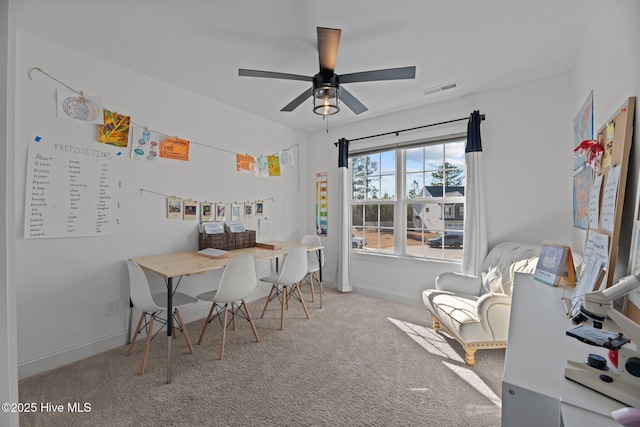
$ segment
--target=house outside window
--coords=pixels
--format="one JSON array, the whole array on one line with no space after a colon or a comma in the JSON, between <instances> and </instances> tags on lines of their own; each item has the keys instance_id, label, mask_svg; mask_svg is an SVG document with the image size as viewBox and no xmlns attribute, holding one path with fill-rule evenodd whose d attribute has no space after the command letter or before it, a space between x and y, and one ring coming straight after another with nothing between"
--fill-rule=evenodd
<instances>
[{"instance_id":1,"label":"house outside window","mask_svg":"<svg viewBox=\"0 0 640 427\"><path fill-rule=\"evenodd\" d=\"M367 253L380 253L414 257L462 260L465 192L465 138L458 138L394 148L376 152L354 153L350 160L352 192L350 204L352 228L352 250Z\"/></svg>"}]
</instances>

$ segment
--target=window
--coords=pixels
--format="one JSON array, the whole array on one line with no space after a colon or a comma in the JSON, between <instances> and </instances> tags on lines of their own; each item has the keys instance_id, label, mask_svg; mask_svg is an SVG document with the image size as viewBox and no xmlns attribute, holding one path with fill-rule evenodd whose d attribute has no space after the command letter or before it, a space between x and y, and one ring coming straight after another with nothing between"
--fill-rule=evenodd
<instances>
[{"instance_id":1,"label":"window","mask_svg":"<svg viewBox=\"0 0 640 427\"><path fill-rule=\"evenodd\" d=\"M355 154L351 157L352 196L351 200L352 250L431 258L462 260L465 192L465 139L456 139L389 149L384 151Z\"/></svg>"}]
</instances>

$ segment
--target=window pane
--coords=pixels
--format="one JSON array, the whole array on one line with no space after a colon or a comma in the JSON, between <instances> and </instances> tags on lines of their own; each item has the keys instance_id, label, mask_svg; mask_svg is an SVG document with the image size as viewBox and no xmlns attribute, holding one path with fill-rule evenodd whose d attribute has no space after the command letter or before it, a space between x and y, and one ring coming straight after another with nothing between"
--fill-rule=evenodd
<instances>
[{"instance_id":1,"label":"window pane","mask_svg":"<svg viewBox=\"0 0 640 427\"><path fill-rule=\"evenodd\" d=\"M449 163L459 168L465 168L465 155L466 141L451 143L445 144L445 162Z\"/></svg>"},{"instance_id":2,"label":"window pane","mask_svg":"<svg viewBox=\"0 0 640 427\"><path fill-rule=\"evenodd\" d=\"M377 177L370 178L367 183L367 189L366 198L369 199L376 199L380 198L380 178L376 176Z\"/></svg>"},{"instance_id":3,"label":"window pane","mask_svg":"<svg viewBox=\"0 0 640 427\"><path fill-rule=\"evenodd\" d=\"M383 175L381 178L381 198L386 199L395 199L395 188L396 184L395 175Z\"/></svg>"},{"instance_id":4,"label":"window pane","mask_svg":"<svg viewBox=\"0 0 640 427\"><path fill-rule=\"evenodd\" d=\"M425 153L425 166L424 170L429 171L436 171L442 166L443 162L443 145L435 145L424 147Z\"/></svg>"},{"instance_id":5,"label":"window pane","mask_svg":"<svg viewBox=\"0 0 640 427\"><path fill-rule=\"evenodd\" d=\"M379 249L381 252L393 254L394 252L394 230L392 227L388 228L388 227L380 228L378 240L379 244Z\"/></svg>"},{"instance_id":6,"label":"window pane","mask_svg":"<svg viewBox=\"0 0 640 427\"><path fill-rule=\"evenodd\" d=\"M424 150L423 146L418 148L412 148L406 150L406 172L418 172L424 170Z\"/></svg>"},{"instance_id":7,"label":"window pane","mask_svg":"<svg viewBox=\"0 0 640 427\"><path fill-rule=\"evenodd\" d=\"M424 176L422 172L417 173L406 173L406 186L407 188L406 197L412 198L425 196L423 191L424 183L423 178Z\"/></svg>"},{"instance_id":8,"label":"window pane","mask_svg":"<svg viewBox=\"0 0 640 427\"><path fill-rule=\"evenodd\" d=\"M381 166L379 171L383 174L395 174L395 151L389 151L381 153L380 158Z\"/></svg>"},{"instance_id":9,"label":"window pane","mask_svg":"<svg viewBox=\"0 0 640 427\"><path fill-rule=\"evenodd\" d=\"M378 217L378 205L373 204L371 205L366 205L364 206L365 212L365 226L372 226L377 227L379 226Z\"/></svg>"},{"instance_id":10,"label":"window pane","mask_svg":"<svg viewBox=\"0 0 640 427\"><path fill-rule=\"evenodd\" d=\"M389 227L393 228L394 224L394 206L391 204L379 205L380 219L380 227Z\"/></svg>"},{"instance_id":11,"label":"window pane","mask_svg":"<svg viewBox=\"0 0 640 427\"><path fill-rule=\"evenodd\" d=\"M355 226L360 227L364 226L363 217L363 206L359 205L355 205L353 206L352 207L352 225Z\"/></svg>"}]
</instances>

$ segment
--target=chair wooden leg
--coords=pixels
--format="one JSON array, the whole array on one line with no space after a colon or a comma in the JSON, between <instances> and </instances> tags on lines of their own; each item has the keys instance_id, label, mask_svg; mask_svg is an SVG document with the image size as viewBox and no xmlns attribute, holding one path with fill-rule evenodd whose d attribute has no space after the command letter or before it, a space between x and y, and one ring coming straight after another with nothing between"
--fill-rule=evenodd
<instances>
[{"instance_id":1,"label":"chair wooden leg","mask_svg":"<svg viewBox=\"0 0 640 427\"><path fill-rule=\"evenodd\" d=\"M205 332L212 317L213 312L217 304L213 303L208 315L206 319L197 344L200 345L203 339Z\"/></svg>"},{"instance_id":2,"label":"chair wooden leg","mask_svg":"<svg viewBox=\"0 0 640 427\"><path fill-rule=\"evenodd\" d=\"M143 322L144 320L145 314L146 313L142 312L138 323L136 327L135 333L132 338L129 348L126 354L126 356L130 356L132 352L135 343Z\"/></svg>"},{"instance_id":3,"label":"chair wooden leg","mask_svg":"<svg viewBox=\"0 0 640 427\"><path fill-rule=\"evenodd\" d=\"M297 290L300 298L300 302L301 302L305 313L308 320L310 317L307 308L302 295L300 287L300 284L299 284L295 286ZM292 291L293 293L293 290Z\"/></svg>"},{"instance_id":4,"label":"chair wooden leg","mask_svg":"<svg viewBox=\"0 0 640 427\"><path fill-rule=\"evenodd\" d=\"M149 350L150 344L153 334L153 326L155 318L152 314L151 316L147 330L147 337L143 353L143 357L141 366L140 375L144 374L146 367L147 358Z\"/></svg>"},{"instance_id":5,"label":"chair wooden leg","mask_svg":"<svg viewBox=\"0 0 640 427\"><path fill-rule=\"evenodd\" d=\"M187 345L191 354L194 354L194 350L184 322L178 309L176 307L175 312L176 316L178 320L184 336L187 343Z\"/></svg>"},{"instance_id":6,"label":"chair wooden leg","mask_svg":"<svg viewBox=\"0 0 640 427\"><path fill-rule=\"evenodd\" d=\"M283 330L284 318L284 314L285 306L287 298L286 299L287 291L287 286L284 286L282 291L281 306L281 315L280 330Z\"/></svg>"},{"instance_id":7,"label":"chair wooden leg","mask_svg":"<svg viewBox=\"0 0 640 427\"><path fill-rule=\"evenodd\" d=\"M227 318L228 310L226 304L223 308L224 310L222 326L222 332L221 345L219 359L223 361L224 353L225 343L227 324Z\"/></svg>"},{"instance_id":8,"label":"chair wooden leg","mask_svg":"<svg viewBox=\"0 0 640 427\"><path fill-rule=\"evenodd\" d=\"M272 285L272 287L266 301L261 317L261 319L264 317L267 307L272 297L274 289L275 289L275 285Z\"/></svg>"},{"instance_id":9,"label":"chair wooden leg","mask_svg":"<svg viewBox=\"0 0 640 427\"><path fill-rule=\"evenodd\" d=\"M256 342L259 342L259 337L253 321L248 307L245 303L243 299L240 307L243 307L247 316L248 322L249 320L250 325L255 337L256 337Z\"/></svg>"}]
</instances>

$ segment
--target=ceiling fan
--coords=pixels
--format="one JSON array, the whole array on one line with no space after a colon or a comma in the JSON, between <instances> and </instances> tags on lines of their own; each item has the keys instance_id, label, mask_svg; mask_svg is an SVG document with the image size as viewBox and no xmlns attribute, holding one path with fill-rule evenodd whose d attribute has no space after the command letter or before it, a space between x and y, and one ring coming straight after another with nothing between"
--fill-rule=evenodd
<instances>
[{"instance_id":1,"label":"ceiling fan","mask_svg":"<svg viewBox=\"0 0 640 427\"><path fill-rule=\"evenodd\" d=\"M305 81L312 82L312 86L280 110L282 111L291 112L313 95L314 113L325 116L335 114L340 110L338 100L342 102L356 114L361 114L369 109L341 85L348 83L389 80L410 79L415 78L415 66L359 72L339 75L334 72L341 33L340 29L317 27L317 35L320 72L312 77L294 74L266 71L239 69L238 75L243 76Z\"/></svg>"}]
</instances>

